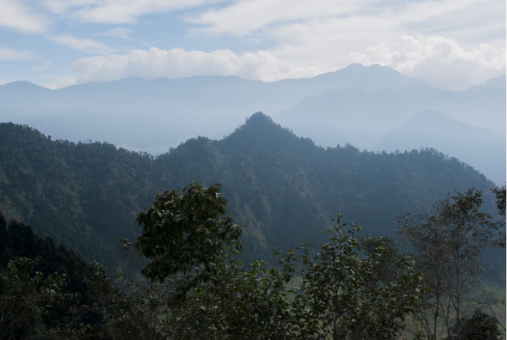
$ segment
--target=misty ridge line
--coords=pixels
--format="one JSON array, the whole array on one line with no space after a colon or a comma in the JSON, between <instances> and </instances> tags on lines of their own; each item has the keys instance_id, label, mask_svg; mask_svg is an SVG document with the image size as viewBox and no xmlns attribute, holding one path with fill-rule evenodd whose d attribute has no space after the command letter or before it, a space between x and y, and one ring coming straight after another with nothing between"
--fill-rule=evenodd
<instances>
[{"instance_id":1,"label":"misty ridge line","mask_svg":"<svg viewBox=\"0 0 507 340\"><path fill-rule=\"evenodd\" d=\"M360 149L390 152L426 148L434 148L471 165L501 186L505 180L505 76L501 76L462 91L449 91L437 89L420 80L412 79L387 66L353 64L337 71L303 79L288 79L270 83L242 79L236 76L202 76L174 79L161 78L150 80L131 78L105 83L92 83L51 90L26 82L15 82L0 86L0 121L26 124L58 139L77 141L95 140L108 142L130 150L143 151L156 155L163 153L189 139L202 135L216 140L230 133L254 112L262 111L278 123L324 147L351 144Z\"/></svg>"}]
</instances>

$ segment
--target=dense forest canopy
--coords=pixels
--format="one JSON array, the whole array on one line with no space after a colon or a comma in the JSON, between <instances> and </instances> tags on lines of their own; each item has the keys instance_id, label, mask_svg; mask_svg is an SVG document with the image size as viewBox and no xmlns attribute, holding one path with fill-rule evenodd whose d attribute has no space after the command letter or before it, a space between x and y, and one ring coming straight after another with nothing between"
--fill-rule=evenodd
<instances>
[{"instance_id":1,"label":"dense forest canopy","mask_svg":"<svg viewBox=\"0 0 507 340\"><path fill-rule=\"evenodd\" d=\"M118 239L122 237L133 239L141 232L135 222L136 214L151 203L156 194L172 188L181 188L193 180L206 186L221 182L224 196L228 198L228 208L237 223L244 226L245 258L267 258L275 246L285 249L303 242L317 245L324 244L331 214L336 211L352 217L369 234L394 236L397 226L395 217L407 213L424 213L432 202L455 190L462 191L474 187L484 192L485 210L494 211L494 195L488 190L495 185L472 168L454 158L449 158L434 150L416 150L392 153L362 152L350 145L327 148L318 147L309 139L299 137L278 125L262 113L255 113L233 133L221 140L213 140L203 137L192 139L155 158L148 154L118 149L112 144L95 142L77 143L52 139L27 126L0 123L0 209L8 220L19 220L29 224L43 237L49 236L80 253L86 260L96 260L113 268L120 266L122 251Z\"/></svg>"}]
</instances>

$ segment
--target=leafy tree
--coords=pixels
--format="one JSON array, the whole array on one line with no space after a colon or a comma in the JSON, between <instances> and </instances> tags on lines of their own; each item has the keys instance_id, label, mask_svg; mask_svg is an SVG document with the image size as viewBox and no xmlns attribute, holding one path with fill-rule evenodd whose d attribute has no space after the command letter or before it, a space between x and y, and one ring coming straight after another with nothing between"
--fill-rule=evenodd
<instances>
[{"instance_id":1,"label":"leafy tree","mask_svg":"<svg viewBox=\"0 0 507 340\"><path fill-rule=\"evenodd\" d=\"M34 270L47 275L55 273L64 274L66 279L66 283L63 288L64 292L69 293L80 293L83 297L87 290L83 279L91 273L89 265L83 261L81 257L75 254L73 250L68 250L65 246L61 245L57 247L54 242L50 237L42 238L36 234L32 227L24 223L13 220L9 224L8 228L2 236L3 260L0 256L0 264L5 264L0 267L0 272L10 259L17 257L24 257L34 261L39 258ZM0 214L0 230L3 223L6 223L4 218Z\"/></svg>"},{"instance_id":2,"label":"leafy tree","mask_svg":"<svg viewBox=\"0 0 507 340\"><path fill-rule=\"evenodd\" d=\"M467 318L464 318L458 322L451 328L450 333L449 340L455 339L459 339L474 340L497 340L501 334L498 328L498 320L494 317L482 312L480 309L476 309L473 315Z\"/></svg>"},{"instance_id":3,"label":"leafy tree","mask_svg":"<svg viewBox=\"0 0 507 340\"><path fill-rule=\"evenodd\" d=\"M492 189L492 192L495 194L496 198L496 203L498 211L500 215L505 216L506 210L506 187L505 185L499 189L497 188Z\"/></svg>"},{"instance_id":4,"label":"leafy tree","mask_svg":"<svg viewBox=\"0 0 507 340\"><path fill-rule=\"evenodd\" d=\"M178 339L273 339L304 339L293 313L294 309L291 302L298 288L289 288L287 284L290 272L294 270L296 256L292 255L285 255L280 258L281 270L274 268L267 270L264 263L255 260L249 267L228 256L226 262L219 263L213 280L203 282L195 289L189 292L185 304L172 310L173 338Z\"/></svg>"},{"instance_id":5,"label":"leafy tree","mask_svg":"<svg viewBox=\"0 0 507 340\"><path fill-rule=\"evenodd\" d=\"M377 239L372 238L364 239L355 234L361 229L353 224L351 229L346 232L342 229L346 225L340 222L341 215L337 215L330 242L321 247L316 257L310 258L307 246L303 246L303 270L304 294L301 298L309 305L309 315L305 319L313 318L321 321L318 338L325 339L393 339L404 327L404 321L407 314L412 313L421 301L424 288L421 278L415 269L415 265L410 256L399 254L390 239L384 237ZM362 246L365 253L363 259L358 253Z\"/></svg>"},{"instance_id":6,"label":"leafy tree","mask_svg":"<svg viewBox=\"0 0 507 340\"><path fill-rule=\"evenodd\" d=\"M420 215L413 217L407 216L401 219L398 231L402 238L409 242L417 252L417 260L423 273L427 274L428 285L433 289L433 303L426 305L426 311L431 311L428 316L423 310L419 313L429 337L436 339L437 335L437 324L441 312L448 334L452 325L451 317L456 314L458 338L460 329L459 323L465 299L471 288L476 288L480 285L479 278L482 268L480 260L487 247L505 247L505 235L499 230L500 225L492 220L491 216L480 209L483 202L481 192L472 187L463 194L458 192L453 195L448 194L446 198L436 202L428 215Z\"/></svg>"},{"instance_id":7,"label":"leafy tree","mask_svg":"<svg viewBox=\"0 0 507 340\"><path fill-rule=\"evenodd\" d=\"M148 279L121 291L116 285L120 277L107 278L105 266L94 264L86 280L87 291L80 300L77 294L63 293L64 275L33 273L36 263L24 257L12 260L2 278L4 294L0 295L0 319L3 330L15 329L14 338L26 338L33 335L42 338L88 339L93 338L118 339L287 339L392 339L403 329L405 317L414 311L423 300L423 282L410 256L399 253L390 238L363 238L357 235L360 229L354 225L348 232L337 214L329 242L314 256L307 245L300 246L301 253L276 251L279 267L268 268L265 262L255 261L247 266L236 258L242 248L241 229L226 213L226 200L221 196L219 184L207 188L194 182L180 191L172 190L156 196L153 204L138 215L138 222L142 227L142 233L134 243L121 240L128 251L131 247L150 261L141 273ZM15 223L8 240L20 245L19 254L35 254L45 245L29 226ZM56 324L47 321L49 311L57 308L67 316L67 321ZM13 299L19 299L24 315L17 318ZM290 279L302 279L302 286L292 284Z\"/></svg>"},{"instance_id":8,"label":"leafy tree","mask_svg":"<svg viewBox=\"0 0 507 340\"><path fill-rule=\"evenodd\" d=\"M132 247L151 262L141 271L149 280L167 283L167 300L172 307L166 318L168 326L166 333L177 339L325 339L330 336L336 339L360 339L365 338L390 339L403 329L405 316L416 308L422 297L423 288L421 278L415 270L415 264L408 255L399 254L389 238L362 238L355 235L360 228L353 226L353 231L345 232L338 216L329 243L323 246L316 256L312 258L308 246L301 246L302 255L298 256L290 250L283 254L278 250L280 268L267 269L264 262L256 261L247 266L235 258L241 249L240 235L241 230L230 217L224 217L226 200L221 196L219 184L207 188L193 182L181 191L172 190L156 196L154 204L138 215L138 222L142 227L142 233L134 243L122 240L127 249ZM287 285L299 266L304 286L303 290ZM362 257L358 253L363 245L365 253Z\"/></svg>"},{"instance_id":9,"label":"leafy tree","mask_svg":"<svg viewBox=\"0 0 507 340\"><path fill-rule=\"evenodd\" d=\"M125 340L138 340L173 339L167 336L171 334L170 316L172 312L167 303L167 285L157 283L148 285L144 285L140 288L137 284L133 284L122 292L117 286L122 276L118 274L109 279L105 266L94 263L92 273L86 278L86 284L88 288L87 297L89 303L81 306L77 312L83 319L94 321L86 333L100 339Z\"/></svg>"},{"instance_id":10,"label":"leafy tree","mask_svg":"<svg viewBox=\"0 0 507 340\"><path fill-rule=\"evenodd\" d=\"M32 272L40 258L35 261L25 258L15 258L10 260L5 271L0 276L3 289L0 299L0 339L26 339L30 337L40 339L59 339L62 334L66 333L66 329L48 328L44 320L51 310L55 308L68 306L78 300L80 294L64 294L61 289L65 286L65 276L56 274L44 275L40 272ZM80 333L74 331L70 333Z\"/></svg>"},{"instance_id":11,"label":"leafy tree","mask_svg":"<svg viewBox=\"0 0 507 340\"><path fill-rule=\"evenodd\" d=\"M227 248L242 250L242 245L240 239L242 228L234 223L230 216L223 216L227 211L225 206L227 201L220 193L221 184L216 184L207 188L197 183L192 183L180 190L170 190L156 196L153 204L138 214L137 221L142 227L142 232L134 244L125 239L121 240L124 244L127 250L131 247L141 255L147 258L149 262L141 272L148 279L161 282L174 275L179 274L190 276L193 278L185 281L185 285L178 285L180 293L175 299L180 300L185 300L186 291L202 280L206 281L212 279L218 262L223 261L223 257Z\"/></svg>"}]
</instances>

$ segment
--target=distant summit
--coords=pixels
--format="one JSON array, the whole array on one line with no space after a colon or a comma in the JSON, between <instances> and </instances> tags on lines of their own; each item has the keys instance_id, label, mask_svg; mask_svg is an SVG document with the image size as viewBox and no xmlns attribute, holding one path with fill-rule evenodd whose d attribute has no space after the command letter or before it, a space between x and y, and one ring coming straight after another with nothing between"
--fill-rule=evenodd
<instances>
[{"instance_id":1,"label":"distant summit","mask_svg":"<svg viewBox=\"0 0 507 340\"><path fill-rule=\"evenodd\" d=\"M27 81L17 81L9 83L2 85L0 85L0 91L5 92L22 92L26 93L41 92L51 92L51 90L41 86L32 83Z\"/></svg>"},{"instance_id":2,"label":"distant summit","mask_svg":"<svg viewBox=\"0 0 507 340\"><path fill-rule=\"evenodd\" d=\"M479 92L488 93L486 92L495 93L501 93L505 94L506 90L506 75L502 75L488 80L486 83L472 86L466 90L464 91L471 92Z\"/></svg>"}]
</instances>

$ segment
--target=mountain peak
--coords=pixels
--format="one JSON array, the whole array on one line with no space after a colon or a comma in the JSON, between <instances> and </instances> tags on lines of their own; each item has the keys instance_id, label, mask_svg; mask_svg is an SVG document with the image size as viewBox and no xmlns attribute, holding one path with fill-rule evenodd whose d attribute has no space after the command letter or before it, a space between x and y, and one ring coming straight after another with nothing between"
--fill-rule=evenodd
<instances>
[{"instance_id":1,"label":"mountain peak","mask_svg":"<svg viewBox=\"0 0 507 340\"><path fill-rule=\"evenodd\" d=\"M263 123L268 123L275 124L271 118L263 113L264 112L257 112L253 114L248 118L246 120L245 125L249 125Z\"/></svg>"},{"instance_id":2,"label":"mountain peak","mask_svg":"<svg viewBox=\"0 0 507 340\"><path fill-rule=\"evenodd\" d=\"M51 91L51 90L32 83L27 81L17 81L9 83L8 83L4 85L0 86L0 90L7 91L25 92L44 91Z\"/></svg>"},{"instance_id":3,"label":"mountain peak","mask_svg":"<svg viewBox=\"0 0 507 340\"><path fill-rule=\"evenodd\" d=\"M505 93L506 85L506 75L500 75L500 76L493 78L489 79L489 80L482 84L474 85L465 90L465 91L490 93L493 92L500 92Z\"/></svg>"},{"instance_id":4,"label":"mountain peak","mask_svg":"<svg viewBox=\"0 0 507 340\"><path fill-rule=\"evenodd\" d=\"M258 136L258 134L263 135L265 139L268 135L272 136L277 134L283 129L280 125L275 123L270 117L261 112L256 112L246 119L245 124L241 125L237 130L228 137L235 135L245 135Z\"/></svg>"}]
</instances>

